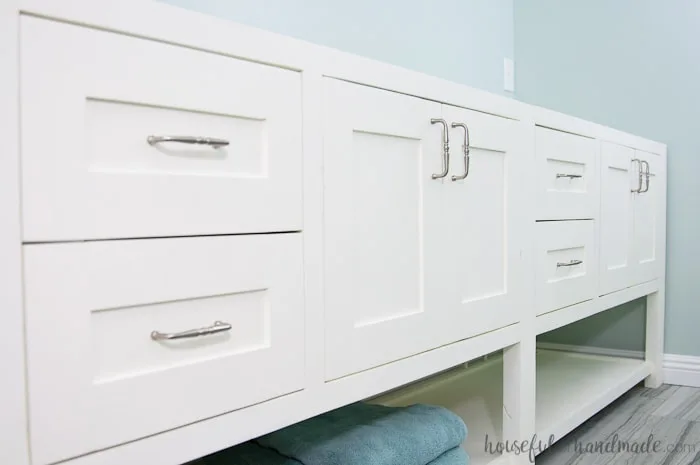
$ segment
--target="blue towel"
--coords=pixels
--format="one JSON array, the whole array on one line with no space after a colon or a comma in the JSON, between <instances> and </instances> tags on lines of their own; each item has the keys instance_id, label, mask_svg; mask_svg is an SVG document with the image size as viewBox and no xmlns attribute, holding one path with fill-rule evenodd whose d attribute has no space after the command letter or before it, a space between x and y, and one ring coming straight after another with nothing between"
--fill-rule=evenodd
<instances>
[{"instance_id":1,"label":"blue towel","mask_svg":"<svg viewBox=\"0 0 700 465\"><path fill-rule=\"evenodd\" d=\"M261 446L252 442L247 442L231 448L198 460L187 465L301 465L301 463L293 459L287 458L270 449ZM468 465L468 457L464 450L458 447L446 452L427 465Z\"/></svg>"},{"instance_id":2,"label":"blue towel","mask_svg":"<svg viewBox=\"0 0 700 465\"><path fill-rule=\"evenodd\" d=\"M465 451L461 447L457 447L446 452L433 461L427 465L469 465L469 457Z\"/></svg>"},{"instance_id":3,"label":"blue towel","mask_svg":"<svg viewBox=\"0 0 700 465\"><path fill-rule=\"evenodd\" d=\"M302 465L301 463L293 459L285 457L270 449L261 446L252 442L247 442L206 457L190 465Z\"/></svg>"},{"instance_id":4,"label":"blue towel","mask_svg":"<svg viewBox=\"0 0 700 465\"><path fill-rule=\"evenodd\" d=\"M356 403L321 415L261 437L255 441L261 445L273 449L282 455L293 458L305 465L427 465L446 452L459 446L466 437L467 431L463 421L453 413L441 407L420 404L402 408L397 408L361 403Z\"/></svg>"}]
</instances>

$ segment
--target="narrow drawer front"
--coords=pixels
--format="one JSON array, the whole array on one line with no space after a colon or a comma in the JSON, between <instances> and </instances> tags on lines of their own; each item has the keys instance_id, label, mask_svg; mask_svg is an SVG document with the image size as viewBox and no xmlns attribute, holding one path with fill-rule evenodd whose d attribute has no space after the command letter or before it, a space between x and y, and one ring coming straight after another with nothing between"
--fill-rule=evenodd
<instances>
[{"instance_id":1,"label":"narrow drawer front","mask_svg":"<svg viewBox=\"0 0 700 465\"><path fill-rule=\"evenodd\" d=\"M136 240L30 245L24 247L31 439L34 462L43 465L143 437L260 402L304 388L304 317L301 234L225 237Z\"/></svg>"},{"instance_id":2,"label":"narrow drawer front","mask_svg":"<svg viewBox=\"0 0 700 465\"><path fill-rule=\"evenodd\" d=\"M537 220L588 219L597 218L598 180L597 164L596 160L598 153L596 141L585 137L537 126L536 133L537 183L538 208Z\"/></svg>"},{"instance_id":3,"label":"narrow drawer front","mask_svg":"<svg viewBox=\"0 0 700 465\"><path fill-rule=\"evenodd\" d=\"M537 223L536 306L538 315L594 298L596 293L597 268L597 259L595 235L595 222L591 220L584 221L554 221Z\"/></svg>"},{"instance_id":4,"label":"narrow drawer front","mask_svg":"<svg viewBox=\"0 0 700 465\"><path fill-rule=\"evenodd\" d=\"M24 240L31 241L168 236L301 230L302 224L301 82L299 73L172 45L23 16L21 27L22 173ZM169 136L184 139L176 142L158 139Z\"/></svg>"}]
</instances>

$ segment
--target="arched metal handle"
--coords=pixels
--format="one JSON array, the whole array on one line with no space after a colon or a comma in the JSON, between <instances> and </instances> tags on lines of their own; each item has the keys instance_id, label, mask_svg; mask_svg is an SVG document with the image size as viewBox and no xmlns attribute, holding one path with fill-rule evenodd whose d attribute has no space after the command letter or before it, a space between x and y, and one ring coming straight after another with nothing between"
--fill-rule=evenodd
<instances>
[{"instance_id":1,"label":"arched metal handle","mask_svg":"<svg viewBox=\"0 0 700 465\"><path fill-rule=\"evenodd\" d=\"M636 158L631 160L632 162L636 162L638 167L638 185L637 189L631 189L632 194L633 193L640 193L642 188L643 175L642 170L642 161Z\"/></svg>"},{"instance_id":2,"label":"arched metal handle","mask_svg":"<svg viewBox=\"0 0 700 465\"><path fill-rule=\"evenodd\" d=\"M186 136L171 136L163 135L165 136L152 135L147 137L148 144L153 145L165 142L171 142L188 144L207 145L217 148L229 145L229 141L222 139L206 137Z\"/></svg>"},{"instance_id":3,"label":"arched metal handle","mask_svg":"<svg viewBox=\"0 0 700 465\"><path fill-rule=\"evenodd\" d=\"M583 264L583 261L581 260L571 260L568 262L557 262L557 268L562 267L569 267L578 265Z\"/></svg>"},{"instance_id":4,"label":"arched metal handle","mask_svg":"<svg viewBox=\"0 0 700 465\"><path fill-rule=\"evenodd\" d=\"M650 176L650 171L649 164L647 161L641 160L640 162L643 167L645 167L643 170L643 175L645 176L646 180L646 185L644 189L643 190L639 190L639 193L644 193L648 192L649 188Z\"/></svg>"},{"instance_id":5,"label":"arched metal handle","mask_svg":"<svg viewBox=\"0 0 700 465\"><path fill-rule=\"evenodd\" d=\"M442 164L443 168L441 173L437 174L432 174L432 179L440 179L446 177L449 171L449 133L448 126L445 119L434 118L430 120L431 124L442 124L443 128L443 145Z\"/></svg>"},{"instance_id":6,"label":"arched metal handle","mask_svg":"<svg viewBox=\"0 0 700 465\"><path fill-rule=\"evenodd\" d=\"M453 122L451 125L452 128L462 127L464 131L464 141L462 146L464 161L464 171L462 175L453 175L451 178L452 181L462 180L466 178L469 173L470 161L470 147L469 130L466 124L457 122Z\"/></svg>"},{"instance_id":7,"label":"arched metal handle","mask_svg":"<svg viewBox=\"0 0 700 465\"><path fill-rule=\"evenodd\" d=\"M157 341L162 340L171 340L197 337L215 334L231 330L232 328L231 324L216 320L212 326L188 330L176 333L162 333L158 331L152 331L151 336L152 339Z\"/></svg>"},{"instance_id":8,"label":"arched metal handle","mask_svg":"<svg viewBox=\"0 0 700 465\"><path fill-rule=\"evenodd\" d=\"M584 177L582 176L584 175L577 174L573 174L557 173L556 176L557 179L562 178L576 179Z\"/></svg>"}]
</instances>

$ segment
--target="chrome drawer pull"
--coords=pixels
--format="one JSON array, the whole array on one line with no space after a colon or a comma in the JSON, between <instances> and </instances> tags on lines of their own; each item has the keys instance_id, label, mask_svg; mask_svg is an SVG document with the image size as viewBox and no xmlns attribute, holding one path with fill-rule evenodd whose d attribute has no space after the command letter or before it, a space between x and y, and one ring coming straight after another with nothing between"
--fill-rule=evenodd
<instances>
[{"instance_id":1,"label":"chrome drawer pull","mask_svg":"<svg viewBox=\"0 0 700 465\"><path fill-rule=\"evenodd\" d=\"M636 162L638 166L638 185L637 189L631 189L632 194L633 193L640 193L642 190L643 175L642 170L642 161L636 158L631 160L632 162Z\"/></svg>"},{"instance_id":2,"label":"chrome drawer pull","mask_svg":"<svg viewBox=\"0 0 700 465\"><path fill-rule=\"evenodd\" d=\"M650 174L649 163L646 161L642 160L640 162L644 168L643 171L646 181L646 185L644 189L637 192L641 193L645 193L648 192L649 188Z\"/></svg>"},{"instance_id":3,"label":"chrome drawer pull","mask_svg":"<svg viewBox=\"0 0 700 465\"><path fill-rule=\"evenodd\" d=\"M152 135L147 138L148 144L153 145L164 142L172 142L188 144L207 145L217 148L223 147L229 145L229 141L222 139L205 137L183 136L158 136Z\"/></svg>"},{"instance_id":4,"label":"chrome drawer pull","mask_svg":"<svg viewBox=\"0 0 700 465\"><path fill-rule=\"evenodd\" d=\"M557 268L560 267L566 267L575 266L583 263L583 261L581 260L571 260L568 262L557 262Z\"/></svg>"},{"instance_id":5,"label":"chrome drawer pull","mask_svg":"<svg viewBox=\"0 0 700 465\"><path fill-rule=\"evenodd\" d=\"M432 174L432 179L440 179L446 177L449 171L449 133L448 126L445 119L434 118L430 120L431 124L441 124L443 127L443 148L442 165L443 169L440 174Z\"/></svg>"},{"instance_id":6,"label":"chrome drawer pull","mask_svg":"<svg viewBox=\"0 0 700 465\"><path fill-rule=\"evenodd\" d=\"M461 127L464 131L464 142L462 146L463 153L464 157L464 171L462 175L453 175L451 178L452 181L462 180L466 178L469 173L470 159L470 147L469 130L467 125L463 123L457 123L453 122L451 125L452 128Z\"/></svg>"},{"instance_id":7,"label":"chrome drawer pull","mask_svg":"<svg viewBox=\"0 0 700 465\"><path fill-rule=\"evenodd\" d=\"M556 178L570 178L568 179L582 178L583 176L584 175L574 174L568 174L558 173L557 175L556 173Z\"/></svg>"},{"instance_id":8,"label":"chrome drawer pull","mask_svg":"<svg viewBox=\"0 0 700 465\"><path fill-rule=\"evenodd\" d=\"M231 324L220 321L216 321L212 326L201 328L188 330L177 333L162 333L158 331L153 331L151 334L151 338L156 341L163 340L169 340L191 338L215 334L231 330L232 328Z\"/></svg>"}]
</instances>

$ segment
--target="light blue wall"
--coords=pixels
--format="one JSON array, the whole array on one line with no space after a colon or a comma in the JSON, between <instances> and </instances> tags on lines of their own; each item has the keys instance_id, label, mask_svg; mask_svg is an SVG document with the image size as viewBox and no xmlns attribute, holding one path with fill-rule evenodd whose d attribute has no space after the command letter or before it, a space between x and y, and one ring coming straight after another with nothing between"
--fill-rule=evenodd
<instances>
[{"instance_id":1,"label":"light blue wall","mask_svg":"<svg viewBox=\"0 0 700 465\"><path fill-rule=\"evenodd\" d=\"M425 0L162 0L168 3L220 17L408 68L500 94L509 94L503 91L503 58L513 58L513 0L443 0L439 2Z\"/></svg>"},{"instance_id":2,"label":"light blue wall","mask_svg":"<svg viewBox=\"0 0 700 465\"><path fill-rule=\"evenodd\" d=\"M668 143L668 166L666 352L700 356L700 340L697 335L700 324L700 216L700 18L700 2L680 0L597 0L575 1L547 0L514 0L516 71L516 96L520 99ZM593 322L587 321L565 331L572 336L614 347L637 349L642 347L641 331L643 320L638 312L622 313L623 320L615 323L619 330L595 337L595 331L604 319L613 322L622 314L615 313Z\"/></svg>"}]
</instances>

